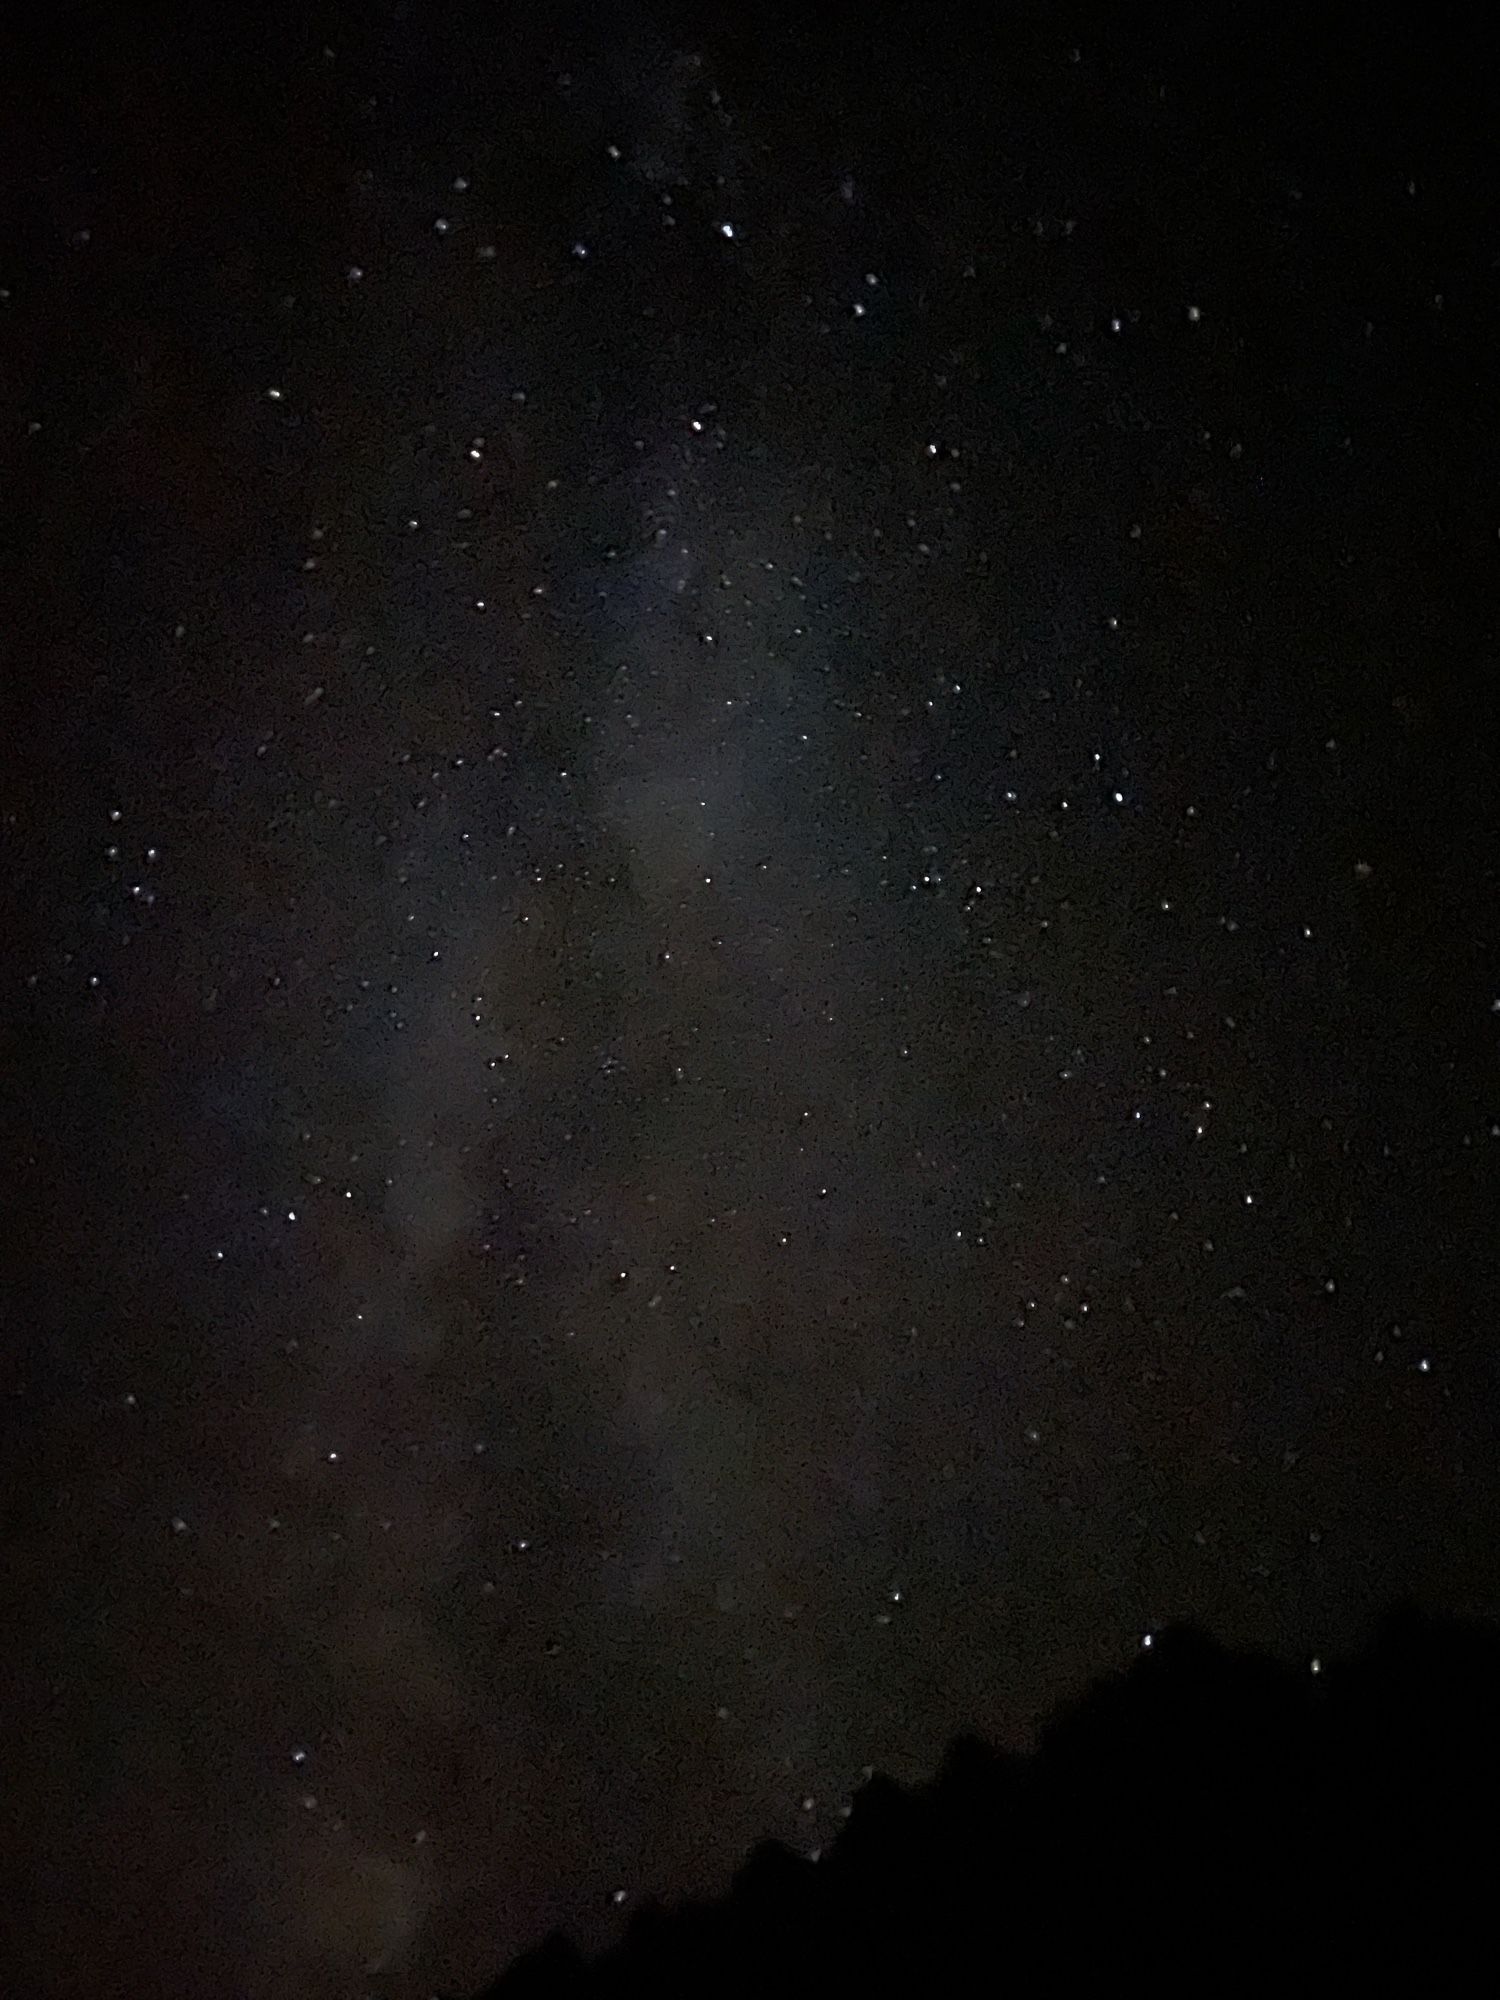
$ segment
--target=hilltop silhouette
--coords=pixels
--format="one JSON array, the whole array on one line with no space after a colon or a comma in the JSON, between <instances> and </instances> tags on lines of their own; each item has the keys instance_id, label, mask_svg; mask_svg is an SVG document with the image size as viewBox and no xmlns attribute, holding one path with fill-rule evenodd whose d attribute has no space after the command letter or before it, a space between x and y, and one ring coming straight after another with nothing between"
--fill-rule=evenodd
<instances>
[{"instance_id":1,"label":"hilltop silhouette","mask_svg":"<svg viewBox=\"0 0 1500 2000\"><path fill-rule=\"evenodd\" d=\"M816 1862L773 1842L755 1848L721 1901L639 1911L618 1948L590 1962L557 1936L515 1964L481 2000L617 1995L801 1995L920 1989L934 1993L1076 1990L1087 1980L1224 1988L1344 1980L1363 1968L1432 1985L1484 1963L1500 1794L1500 1628L1393 1613L1360 1657L1297 1667L1227 1650L1192 1628L1157 1633L1130 1668L1055 1717L1030 1755L1003 1755L974 1737L956 1740L932 1783L908 1789L878 1776L858 1794L843 1832Z\"/></svg>"}]
</instances>

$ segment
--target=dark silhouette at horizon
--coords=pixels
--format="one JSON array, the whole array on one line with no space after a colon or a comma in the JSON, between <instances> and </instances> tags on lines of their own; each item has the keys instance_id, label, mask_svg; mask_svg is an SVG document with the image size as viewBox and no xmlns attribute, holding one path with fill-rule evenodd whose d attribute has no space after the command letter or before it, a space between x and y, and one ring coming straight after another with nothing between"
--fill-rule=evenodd
<instances>
[{"instance_id":1,"label":"dark silhouette at horizon","mask_svg":"<svg viewBox=\"0 0 1500 2000\"><path fill-rule=\"evenodd\" d=\"M974 1735L955 1738L935 1779L910 1789L877 1774L858 1792L843 1831L816 1859L773 1841L755 1847L721 1900L639 1908L618 1947L590 1961L558 1934L519 1960L478 2000L561 2000L561 1996L850 1993L924 1985L934 1993L1074 1987L1082 1979L1226 1986L1346 1979L1362 1968L1432 1982L1483 1963L1485 1897L1493 1887L1494 1807L1500 1770L1500 1628L1397 1608L1357 1657L1300 1665L1226 1648L1193 1626L1149 1635L1136 1662L1057 1713L1030 1754L1001 1753Z\"/></svg>"}]
</instances>

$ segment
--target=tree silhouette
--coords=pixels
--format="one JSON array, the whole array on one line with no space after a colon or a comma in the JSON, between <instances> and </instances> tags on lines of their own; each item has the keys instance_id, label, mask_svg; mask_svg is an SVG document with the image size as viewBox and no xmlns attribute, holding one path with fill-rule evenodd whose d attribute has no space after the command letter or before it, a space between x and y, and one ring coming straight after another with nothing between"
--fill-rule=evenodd
<instances>
[{"instance_id":1,"label":"tree silhouette","mask_svg":"<svg viewBox=\"0 0 1500 2000\"><path fill-rule=\"evenodd\" d=\"M1192 1628L1158 1633L1126 1673L1095 1687L1048 1726L1032 1755L1003 1755L973 1737L955 1740L935 1780L912 1790L878 1776L861 1790L840 1838L815 1862L772 1842L755 1848L719 1902L640 1910L620 1947L589 1963L557 1936L513 1966L483 2000L636 1994L774 1996L920 1988L937 1994L1085 1989L1090 1980L1218 1989L1348 1980L1362 1971L1434 1985L1478 1973L1494 1874L1500 1746L1500 1630L1398 1611L1358 1658L1300 1667L1228 1651Z\"/></svg>"}]
</instances>

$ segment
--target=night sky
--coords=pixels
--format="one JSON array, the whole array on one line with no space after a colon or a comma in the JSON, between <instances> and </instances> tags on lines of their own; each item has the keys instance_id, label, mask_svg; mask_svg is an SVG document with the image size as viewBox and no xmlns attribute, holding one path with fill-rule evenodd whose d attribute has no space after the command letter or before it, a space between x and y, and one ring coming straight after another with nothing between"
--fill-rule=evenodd
<instances>
[{"instance_id":1,"label":"night sky","mask_svg":"<svg viewBox=\"0 0 1500 2000\"><path fill-rule=\"evenodd\" d=\"M63 18L4 52L0 368L5 564L0 1118L5 1194L3 1754L15 1993L405 2000L473 1988L557 1924L597 1946L641 1897L717 1890L751 1840L826 1841L866 1766L923 1777L961 1726L1008 1742L1171 1619L1302 1660L1355 1644L1393 1598L1473 1614L1500 1602L1500 1107L1497 195L1478 50L1431 38L1319 40L1032 6L985 36L922 16L907 38L823 12L376 5L179 35Z\"/></svg>"}]
</instances>

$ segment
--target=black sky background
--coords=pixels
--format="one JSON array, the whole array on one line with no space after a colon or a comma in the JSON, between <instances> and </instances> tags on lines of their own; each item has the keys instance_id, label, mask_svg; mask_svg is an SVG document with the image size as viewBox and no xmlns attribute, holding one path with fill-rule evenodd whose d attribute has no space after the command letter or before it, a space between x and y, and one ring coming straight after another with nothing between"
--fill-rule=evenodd
<instances>
[{"instance_id":1,"label":"black sky background","mask_svg":"<svg viewBox=\"0 0 1500 2000\"><path fill-rule=\"evenodd\" d=\"M376 8L160 29L66 12L8 39L0 330L5 522L6 1750L20 1991L404 1996L473 1986L556 1923L596 1944L637 1897L716 1887L752 1838L825 1839L865 1765L920 1776L961 1725L1007 1740L1174 1618L1299 1658L1352 1644L1395 1595L1466 1614L1496 1605L1497 1044L1495 290L1500 238L1483 52L1430 31L1287 33L1248 15L1023 10L994 28L678 10Z\"/></svg>"}]
</instances>

